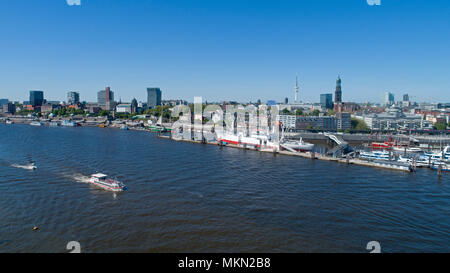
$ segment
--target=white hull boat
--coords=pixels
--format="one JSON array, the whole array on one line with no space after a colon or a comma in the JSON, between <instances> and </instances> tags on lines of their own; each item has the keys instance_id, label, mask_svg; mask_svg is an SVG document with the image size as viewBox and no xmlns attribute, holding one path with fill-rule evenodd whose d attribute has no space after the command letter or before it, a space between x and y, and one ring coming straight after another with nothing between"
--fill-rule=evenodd
<instances>
[{"instance_id":1,"label":"white hull boat","mask_svg":"<svg viewBox=\"0 0 450 273\"><path fill-rule=\"evenodd\" d=\"M121 182L110 178L108 178L108 176L104 174L99 173L97 174L93 174L88 182L103 189L114 192L121 192L126 190L127 189L125 185Z\"/></svg>"}]
</instances>

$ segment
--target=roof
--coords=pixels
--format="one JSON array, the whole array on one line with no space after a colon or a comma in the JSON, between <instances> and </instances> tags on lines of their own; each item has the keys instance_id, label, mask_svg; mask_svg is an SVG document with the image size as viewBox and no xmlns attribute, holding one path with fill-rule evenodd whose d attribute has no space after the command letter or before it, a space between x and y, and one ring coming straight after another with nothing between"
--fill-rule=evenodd
<instances>
[{"instance_id":1,"label":"roof","mask_svg":"<svg viewBox=\"0 0 450 273\"><path fill-rule=\"evenodd\" d=\"M105 174L97 173L99 174L93 174L92 177L99 178L104 178L108 176Z\"/></svg>"}]
</instances>

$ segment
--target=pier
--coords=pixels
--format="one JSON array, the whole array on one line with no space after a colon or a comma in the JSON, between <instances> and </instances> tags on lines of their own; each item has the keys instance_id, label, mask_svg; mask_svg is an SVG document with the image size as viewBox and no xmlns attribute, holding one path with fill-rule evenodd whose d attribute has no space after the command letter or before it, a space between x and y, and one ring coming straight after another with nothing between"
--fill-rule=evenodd
<instances>
[{"instance_id":1,"label":"pier","mask_svg":"<svg viewBox=\"0 0 450 273\"><path fill-rule=\"evenodd\" d=\"M305 158L305 159L318 160L333 162L350 165L355 165L375 168L398 171L407 172L413 172L413 168L408 165L395 162L385 161L367 161L356 158L342 158L332 157L325 155L313 152L299 152L291 150L279 150L275 151L271 149L260 149L252 147L240 145L230 144L223 145L216 142L203 142L200 140L191 139L173 138L168 135L158 135L159 139L160 138L177 141L200 144L209 145L213 145L226 147L239 149L252 150L252 151L269 153ZM279 146L283 147L282 145Z\"/></svg>"}]
</instances>

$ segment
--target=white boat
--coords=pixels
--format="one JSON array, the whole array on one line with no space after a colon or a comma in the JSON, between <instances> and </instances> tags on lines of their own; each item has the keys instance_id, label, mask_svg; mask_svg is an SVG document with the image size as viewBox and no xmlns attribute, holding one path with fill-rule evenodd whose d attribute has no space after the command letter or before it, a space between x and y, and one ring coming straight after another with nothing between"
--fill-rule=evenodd
<instances>
[{"instance_id":1,"label":"white boat","mask_svg":"<svg viewBox=\"0 0 450 273\"><path fill-rule=\"evenodd\" d=\"M77 125L74 121L64 120L61 124L62 126L69 127L76 127Z\"/></svg>"},{"instance_id":2,"label":"white boat","mask_svg":"<svg viewBox=\"0 0 450 273\"><path fill-rule=\"evenodd\" d=\"M360 152L360 156L359 157L363 159L374 160L390 160L391 158L389 152L383 151L373 151L369 152Z\"/></svg>"},{"instance_id":3,"label":"white boat","mask_svg":"<svg viewBox=\"0 0 450 273\"><path fill-rule=\"evenodd\" d=\"M423 151L422 150L421 148L413 147L405 147L397 146L393 146L393 150L399 152L415 153L419 153Z\"/></svg>"},{"instance_id":4,"label":"white boat","mask_svg":"<svg viewBox=\"0 0 450 273\"><path fill-rule=\"evenodd\" d=\"M105 174L99 173L91 175L89 182L89 183L93 184L106 190L117 192L125 191L126 190L126 186L121 182L113 179L107 178L109 177Z\"/></svg>"},{"instance_id":5,"label":"white boat","mask_svg":"<svg viewBox=\"0 0 450 273\"><path fill-rule=\"evenodd\" d=\"M27 165L20 165L16 164L10 165L13 167L22 169L31 170L36 170L37 168L35 164L36 163L31 163Z\"/></svg>"},{"instance_id":6,"label":"white boat","mask_svg":"<svg viewBox=\"0 0 450 273\"><path fill-rule=\"evenodd\" d=\"M43 124L42 123L37 121L34 121L29 124L32 126L42 126Z\"/></svg>"},{"instance_id":7,"label":"white boat","mask_svg":"<svg viewBox=\"0 0 450 273\"><path fill-rule=\"evenodd\" d=\"M14 122L10 120L6 120L6 124L13 124Z\"/></svg>"},{"instance_id":8,"label":"white boat","mask_svg":"<svg viewBox=\"0 0 450 273\"><path fill-rule=\"evenodd\" d=\"M441 161L450 162L450 146L446 146L443 151L437 152L429 152L424 154L424 156L431 158L432 161Z\"/></svg>"},{"instance_id":9,"label":"white boat","mask_svg":"<svg viewBox=\"0 0 450 273\"><path fill-rule=\"evenodd\" d=\"M52 121L49 125L53 127L57 127L61 125L57 122L55 120L53 123Z\"/></svg>"},{"instance_id":10,"label":"white boat","mask_svg":"<svg viewBox=\"0 0 450 273\"><path fill-rule=\"evenodd\" d=\"M283 141L279 144L292 149L299 151L310 151L314 148L314 144L304 142L302 138L301 137L299 141L289 141L291 140L285 141Z\"/></svg>"},{"instance_id":11,"label":"white boat","mask_svg":"<svg viewBox=\"0 0 450 273\"><path fill-rule=\"evenodd\" d=\"M385 168L390 169L403 171L412 172L414 171L413 166L412 168L411 164L393 161L379 160L375 160L371 162L373 165L381 168Z\"/></svg>"},{"instance_id":12,"label":"white boat","mask_svg":"<svg viewBox=\"0 0 450 273\"><path fill-rule=\"evenodd\" d=\"M281 131L280 146L284 148L289 150L304 151L310 151L314 148L314 144L309 143L305 142L301 137L299 141L293 140L287 140L285 139L285 135L287 131L288 128L286 126L282 125Z\"/></svg>"},{"instance_id":13,"label":"white boat","mask_svg":"<svg viewBox=\"0 0 450 273\"><path fill-rule=\"evenodd\" d=\"M429 158L422 156L410 158L411 157L405 157L400 155L398 161L398 162L405 163L414 164L414 162L417 167L427 167L435 161L429 161Z\"/></svg>"}]
</instances>

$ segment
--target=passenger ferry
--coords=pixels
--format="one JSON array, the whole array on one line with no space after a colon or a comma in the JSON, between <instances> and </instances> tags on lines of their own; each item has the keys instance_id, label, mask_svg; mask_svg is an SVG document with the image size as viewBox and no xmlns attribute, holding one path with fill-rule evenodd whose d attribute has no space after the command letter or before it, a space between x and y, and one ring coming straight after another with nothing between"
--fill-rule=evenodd
<instances>
[{"instance_id":1,"label":"passenger ferry","mask_svg":"<svg viewBox=\"0 0 450 273\"><path fill-rule=\"evenodd\" d=\"M360 158L364 159L373 160L390 160L390 156L389 152L383 151L373 151L371 152L360 152Z\"/></svg>"},{"instance_id":2,"label":"passenger ferry","mask_svg":"<svg viewBox=\"0 0 450 273\"><path fill-rule=\"evenodd\" d=\"M74 121L64 120L61 124L62 126L69 127L76 127L77 125Z\"/></svg>"},{"instance_id":3,"label":"passenger ferry","mask_svg":"<svg viewBox=\"0 0 450 273\"><path fill-rule=\"evenodd\" d=\"M435 161L430 161L428 157L422 156L417 157L415 158L405 157L400 155L398 161L399 162L404 163L408 163L412 164L415 163L416 167L427 167Z\"/></svg>"},{"instance_id":4,"label":"passenger ferry","mask_svg":"<svg viewBox=\"0 0 450 273\"><path fill-rule=\"evenodd\" d=\"M441 160L446 162L450 162L450 146L446 146L442 152L437 152L425 153L426 158L427 157L429 157L432 159L430 160L439 161Z\"/></svg>"},{"instance_id":5,"label":"passenger ferry","mask_svg":"<svg viewBox=\"0 0 450 273\"><path fill-rule=\"evenodd\" d=\"M113 179L107 178L109 177L105 174L97 173L99 174L93 174L88 182L109 191L117 192L121 192L126 190L127 189L125 185L121 182Z\"/></svg>"}]
</instances>

